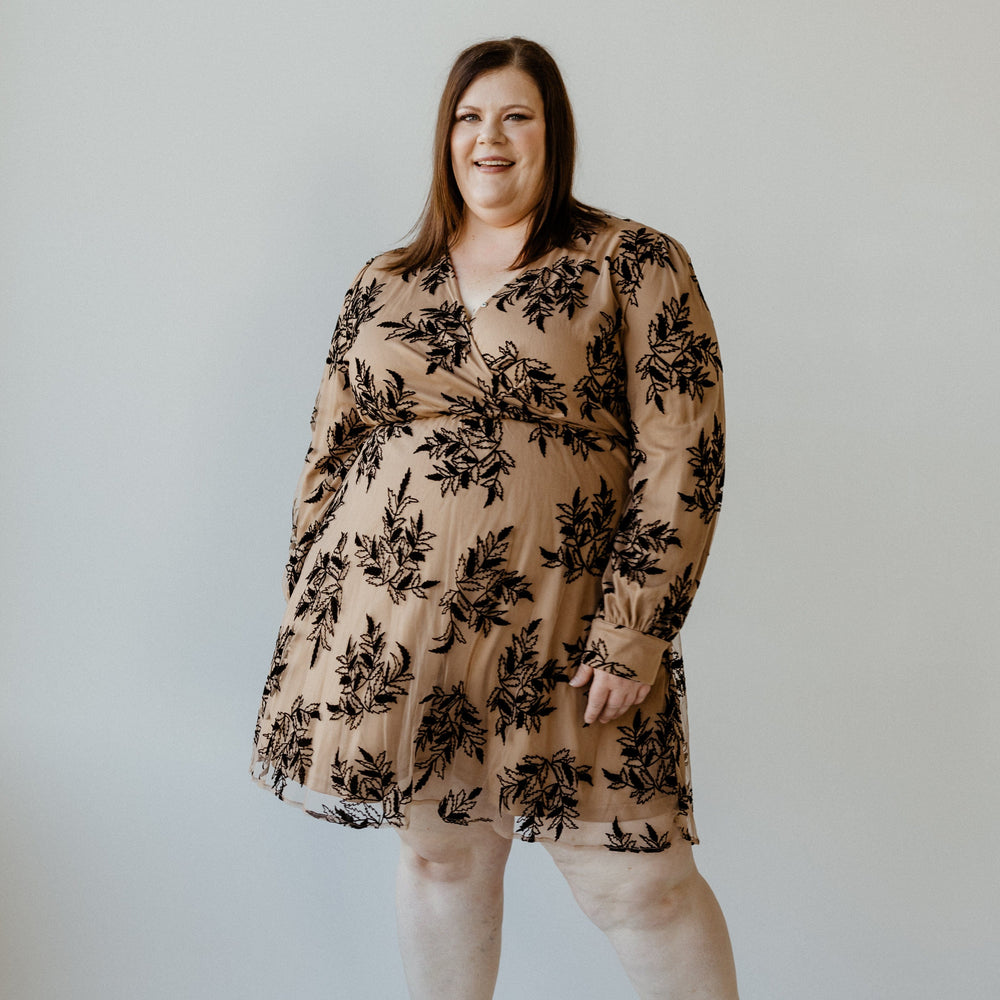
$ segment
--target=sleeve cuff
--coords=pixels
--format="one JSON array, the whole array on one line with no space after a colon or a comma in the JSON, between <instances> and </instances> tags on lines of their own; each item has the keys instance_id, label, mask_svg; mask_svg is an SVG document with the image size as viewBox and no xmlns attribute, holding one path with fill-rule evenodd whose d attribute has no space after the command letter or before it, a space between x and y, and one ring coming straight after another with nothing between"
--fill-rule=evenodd
<instances>
[{"instance_id":1,"label":"sleeve cuff","mask_svg":"<svg viewBox=\"0 0 1000 1000\"><path fill-rule=\"evenodd\" d=\"M614 625L601 618L596 618L592 623L581 663L617 676L635 680L644 684L653 684L657 678L666 654L671 650L670 643L655 636L620 625Z\"/></svg>"}]
</instances>

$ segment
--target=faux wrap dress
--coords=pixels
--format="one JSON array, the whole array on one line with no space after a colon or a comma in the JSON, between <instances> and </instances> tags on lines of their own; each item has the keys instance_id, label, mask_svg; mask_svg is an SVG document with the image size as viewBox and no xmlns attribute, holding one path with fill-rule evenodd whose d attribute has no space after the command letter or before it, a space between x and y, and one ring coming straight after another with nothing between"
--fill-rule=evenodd
<instances>
[{"instance_id":1,"label":"faux wrap dress","mask_svg":"<svg viewBox=\"0 0 1000 1000\"><path fill-rule=\"evenodd\" d=\"M684 670L678 636L700 580L721 501L724 472L722 368L712 320L684 247L670 237L632 221L609 218L524 268L472 314L463 304L448 255L423 270L392 274L385 255L367 262L351 285L339 316L312 418L312 437L297 489L285 592L287 600L256 725L252 772L256 781L315 816L350 827L407 826L410 804L429 800L447 824L490 823L499 834L644 853L663 850L679 837L694 841ZM567 683L581 663L653 685L647 699L611 723L583 725L586 692Z\"/></svg>"}]
</instances>

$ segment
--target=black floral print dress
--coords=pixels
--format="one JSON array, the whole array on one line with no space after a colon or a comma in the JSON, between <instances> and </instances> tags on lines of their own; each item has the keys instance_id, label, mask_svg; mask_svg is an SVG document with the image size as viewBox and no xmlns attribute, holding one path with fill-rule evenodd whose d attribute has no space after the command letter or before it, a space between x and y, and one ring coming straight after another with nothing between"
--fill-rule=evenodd
<instances>
[{"instance_id":1,"label":"black floral print dress","mask_svg":"<svg viewBox=\"0 0 1000 1000\"><path fill-rule=\"evenodd\" d=\"M288 598L260 708L252 767L255 780L317 817L353 827L406 826L410 803L430 800L448 824L490 823L500 834L644 853L663 850L679 837L694 841L684 677L678 635L702 574L723 491L724 429L721 364L713 325L686 252L675 240L637 223L608 217L602 229L585 232L522 270L470 317L447 255L426 270L393 276L378 257L363 268L345 297L313 414L312 439L296 494L286 588ZM583 726L586 693L566 683L581 663L653 685L648 698L613 723Z\"/></svg>"}]
</instances>

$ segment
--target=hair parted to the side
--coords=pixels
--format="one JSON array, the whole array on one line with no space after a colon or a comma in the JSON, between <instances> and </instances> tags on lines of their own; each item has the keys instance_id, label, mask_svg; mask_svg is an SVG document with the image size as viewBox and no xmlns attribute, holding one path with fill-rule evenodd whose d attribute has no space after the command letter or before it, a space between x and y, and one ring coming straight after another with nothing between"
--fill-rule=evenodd
<instances>
[{"instance_id":1,"label":"hair parted to the side","mask_svg":"<svg viewBox=\"0 0 1000 1000\"><path fill-rule=\"evenodd\" d=\"M519 37L481 42L464 49L451 68L439 105L433 149L433 173L430 191L412 243L393 252L390 269L398 274L434 264L447 250L460 229L464 203L452 170L450 140L457 103L472 82L485 72L511 66L526 72L534 80L542 97L545 122L545 188L523 248L513 267L521 267L556 247L568 245L576 225L599 226L604 216L600 211L577 201L572 194L576 141L575 127L570 102L559 69L548 51L538 43Z\"/></svg>"}]
</instances>

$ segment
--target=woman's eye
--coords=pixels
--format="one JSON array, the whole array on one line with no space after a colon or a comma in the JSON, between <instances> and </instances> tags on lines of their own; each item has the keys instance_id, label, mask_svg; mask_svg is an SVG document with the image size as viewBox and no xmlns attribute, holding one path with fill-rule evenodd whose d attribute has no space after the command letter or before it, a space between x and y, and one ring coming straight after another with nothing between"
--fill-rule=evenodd
<instances>
[{"instance_id":1,"label":"woman's eye","mask_svg":"<svg viewBox=\"0 0 1000 1000\"><path fill-rule=\"evenodd\" d=\"M527 120L527 116L523 114L519 113L512 113L507 116L508 120Z\"/></svg>"},{"instance_id":2,"label":"woman's eye","mask_svg":"<svg viewBox=\"0 0 1000 1000\"><path fill-rule=\"evenodd\" d=\"M467 113L459 116L458 120L464 122L472 122L478 120L478 116L474 113Z\"/></svg>"}]
</instances>

